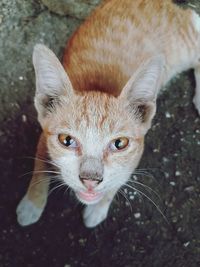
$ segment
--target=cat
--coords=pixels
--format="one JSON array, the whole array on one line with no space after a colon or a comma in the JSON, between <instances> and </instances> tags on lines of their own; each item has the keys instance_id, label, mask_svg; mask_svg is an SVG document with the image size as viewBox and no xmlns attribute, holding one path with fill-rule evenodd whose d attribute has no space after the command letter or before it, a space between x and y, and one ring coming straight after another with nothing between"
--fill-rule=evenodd
<instances>
[{"instance_id":1,"label":"cat","mask_svg":"<svg viewBox=\"0 0 200 267\"><path fill-rule=\"evenodd\" d=\"M79 28L73 35L67 44L63 59L63 67L51 50L41 44L34 46L33 61L36 78L35 106L38 113L38 120L43 130L38 145L33 176L26 194L17 207L18 224L25 226L34 223L40 218L47 201L50 178L48 173L60 176L66 185L74 191L78 199L86 205L83 214L84 224L88 227L94 227L106 219L111 202L119 188L128 182L131 175L137 167L143 152L144 142L144 136L151 127L151 123L156 111L156 100L160 89L176 74L190 68L194 68L196 83L196 89L193 103L200 114L200 19L199 15L190 9L184 10L176 5L170 0L133 0L109 0L102 3ZM49 163L55 166L54 170L46 170Z\"/></svg>"}]
</instances>

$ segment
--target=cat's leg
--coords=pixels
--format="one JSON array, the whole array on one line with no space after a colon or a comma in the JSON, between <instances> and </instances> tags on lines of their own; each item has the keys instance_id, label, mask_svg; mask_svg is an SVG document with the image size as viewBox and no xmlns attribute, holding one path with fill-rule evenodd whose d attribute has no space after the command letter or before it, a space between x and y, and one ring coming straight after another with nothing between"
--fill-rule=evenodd
<instances>
[{"instance_id":1,"label":"cat's leg","mask_svg":"<svg viewBox=\"0 0 200 267\"><path fill-rule=\"evenodd\" d=\"M200 116L200 65L199 65L195 67L194 71L196 83L195 96L194 94L193 102Z\"/></svg>"},{"instance_id":2,"label":"cat's leg","mask_svg":"<svg viewBox=\"0 0 200 267\"><path fill-rule=\"evenodd\" d=\"M19 224L23 226L25 226L37 222L40 217L43 211L47 201L50 178L47 173L43 172L47 169L45 161L46 151L46 145L44 135L42 134L39 141L37 149L36 157L35 161L34 172L30 183L27 192L18 205L16 212L17 212L17 219Z\"/></svg>"},{"instance_id":3,"label":"cat's leg","mask_svg":"<svg viewBox=\"0 0 200 267\"><path fill-rule=\"evenodd\" d=\"M109 209L111 203L117 191L118 190L114 190L112 191L111 191L106 194L105 195L101 201L95 204L89 205L86 206L83 213L83 217L84 223L86 227L91 228L96 226L106 219Z\"/></svg>"}]
</instances>

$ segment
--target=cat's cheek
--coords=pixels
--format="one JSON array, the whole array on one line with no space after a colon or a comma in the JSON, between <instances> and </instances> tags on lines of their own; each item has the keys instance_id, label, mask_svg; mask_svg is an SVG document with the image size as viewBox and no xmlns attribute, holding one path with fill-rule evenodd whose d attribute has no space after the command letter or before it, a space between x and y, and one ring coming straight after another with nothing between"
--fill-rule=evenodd
<instances>
[{"instance_id":1,"label":"cat's cheek","mask_svg":"<svg viewBox=\"0 0 200 267\"><path fill-rule=\"evenodd\" d=\"M108 191L110 187L111 188L118 188L118 189L122 186L128 181L130 177L137 167L143 153L143 144L142 142L139 146L135 147L135 149L128 151L126 152L128 153L123 152L114 154L107 159L107 162L104 163L104 180L100 187L104 188L105 191Z\"/></svg>"},{"instance_id":2,"label":"cat's cheek","mask_svg":"<svg viewBox=\"0 0 200 267\"><path fill-rule=\"evenodd\" d=\"M75 155L73 156L67 155L69 156L64 156L54 159L55 164L59 167L61 173L61 177L62 179L66 184L66 186L68 186L74 190L76 191L78 189L79 191L81 187L82 189L82 185L79 179L79 165L80 165L79 161Z\"/></svg>"}]
</instances>

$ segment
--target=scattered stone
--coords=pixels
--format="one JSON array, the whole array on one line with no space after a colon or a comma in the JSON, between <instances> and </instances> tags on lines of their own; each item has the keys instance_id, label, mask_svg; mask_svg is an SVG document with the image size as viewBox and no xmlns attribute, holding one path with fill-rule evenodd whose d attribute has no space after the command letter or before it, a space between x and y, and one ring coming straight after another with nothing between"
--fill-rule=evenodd
<instances>
[{"instance_id":1,"label":"scattered stone","mask_svg":"<svg viewBox=\"0 0 200 267\"><path fill-rule=\"evenodd\" d=\"M141 217L141 213L137 212L139 213L135 213L134 216L137 220L138 219Z\"/></svg>"},{"instance_id":2,"label":"scattered stone","mask_svg":"<svg viewBox=\"0 0 200 267\"><path fill-rule=\"evenodd\" d=\"M189 6L195 9L196 7L197 6L191 3L188 3L188 7Z\"/></svg>"},{"instance_id":3,"label":"scattered stone","mask_svg":"<svg viewBox=\"0 0 200 267\"><path fill-rule=\"evenodd\" d=\"M165 163L169 162L169 159L165 157L163 157L163 162Z\"/></svg>"},{"instance_id":4,"label":"scattered stone","mask_svg":"<svg viewBox=\"0 0 200 267\"><path fill-rule=\"evenodd\" d=\"M169 173L165 172L165 174L164 172L165 178L169 178Z\"/></svg>"},{"instance_id":5,"label":"scattered stone","mask_svg":"<svg viewBox=\"0 0 200 267\"><path fill-rule=\"evenodd\" d=\"M194 190L194 186L189 186L185 188L184 191L189 192L193 192Z\"/></svg>"},{"instance_id":6,"label":"scattered stone","mask_svg":"<svg viewBox=\"0 0 200 267\"><path fill-rule=\"evenodd\" d=\"M84 246L87 240L85 237L84 239L82 238L80 239L79 240L79 244L83 246Z\"/></svg>"},{"instance_id":7,"label":"scattered stone","mask_svg":"<svg viewBox=\"0 0 200 267\"><path fill-rule=\"evenodd\" d=\"M166 118L171 118L171 114L168 112L166 112L165 115Z\"/></svg>"},{"instance_id":8,"label":"scattered stone","mask_svg":"<svg viewBox=\"0 0 200 267\"><path fill-rule=\"evenodd\" d=\"M61 0L57 1L53 0L41 0L44 5L51 11L59 15L67 15L75 17L79 19L83 19L91 13L91 12L97 5L100 1L101 0L89 0L91 1L83 0Z\"/></svg>"},{"instance_id":9,"label":"scattered stone","mask_svg":"<svg viewBox=\"0 0 200 267\"><path fill-rule=\"evenodd\" d=\"M27 117L24 113L22 116L22 122L26 123L27 121Z\"/></svg>"},{"instance_id":10,"label":"scattered stone","mask_svg":"<svg viewBox=\"0 0 200 267\"><path fill-rule=\"evenodd\" d=\"M175 176L180 176L181 174L181 172L180 171L176 171L175 174Z\"/></svg>"},{"instance_id":11,"label":"scattered stone","mask_svg":"<svg viewBox=\"0 0 200 267\"><path fill-rule=\"evenodd\" d=\"M126 195L128 192L126 188L123 190Z\"/></svg>"},{"instance_id":12,"label":"scattered stone","mask_svg":"<svg viewBox=\"0 0 200 267\"><path fill-rule=\"evenodd\" d=\"M190 243L190 241L186 242L182 245L184 245L184 247L188 247Z\"/></svg>"},{"instance_id":13,"label":"scattered stone","mask_svg":"<svg viewBox=\"0 0 200 267\"><path fill-rule=\"evenodd\" d=\"M138 179L139 178L135 175L133 175L133 178L136 182Z\"/></svg>"}]
</instances>

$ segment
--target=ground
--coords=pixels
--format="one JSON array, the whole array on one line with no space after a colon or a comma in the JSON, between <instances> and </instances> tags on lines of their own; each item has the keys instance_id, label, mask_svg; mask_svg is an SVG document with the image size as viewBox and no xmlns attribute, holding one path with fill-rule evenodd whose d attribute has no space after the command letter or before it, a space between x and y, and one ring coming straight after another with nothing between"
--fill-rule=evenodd
<instances>
[{"instance_id":1,"label":"ground","mask_svg":"<svg viewBox=\"0 0 200 267\"><path fill-rule=\"evenodd\" d=\"M47 207L39 222L31 226L23 228L17 224L15 211L18 203L24 194L30 180L36 143L40 130L33 105L34 85L34 75L31 60L32 46L38 42L43 42L50 46L60 58L65 44L70 35L81 22L85 13L75 12L71 8L68 16L60 16L56 10L48 10L46 6L48 1L43 1L44 5L39 1L29 0L0 0L0 103L0 168L1 172L0 199L0 267L70 267L80 266L149 267L195 267L200 266L200 119L192 104L195 84L192 70L180 75L169 84L167 90L162 93L158 101L158 111L152 127L147 136L145 152L139 167L144 170L137 178L146 184L159 194L160 198L146 188L147 197L136 194L127 188L123 189L128 201L120 194L114 201L107 220L96 229L88 229L83 226L81 214L83 207L76 201L72 193L65 194L65 189L55 190L50 194ZM200 5L199 0L187 1L177 1L200 12ZM78 0L78 4L91 2ZM153 198L155 205L148 198ZM90 1L95 4L99 1Z\"/></svg>"}]
</instances>

